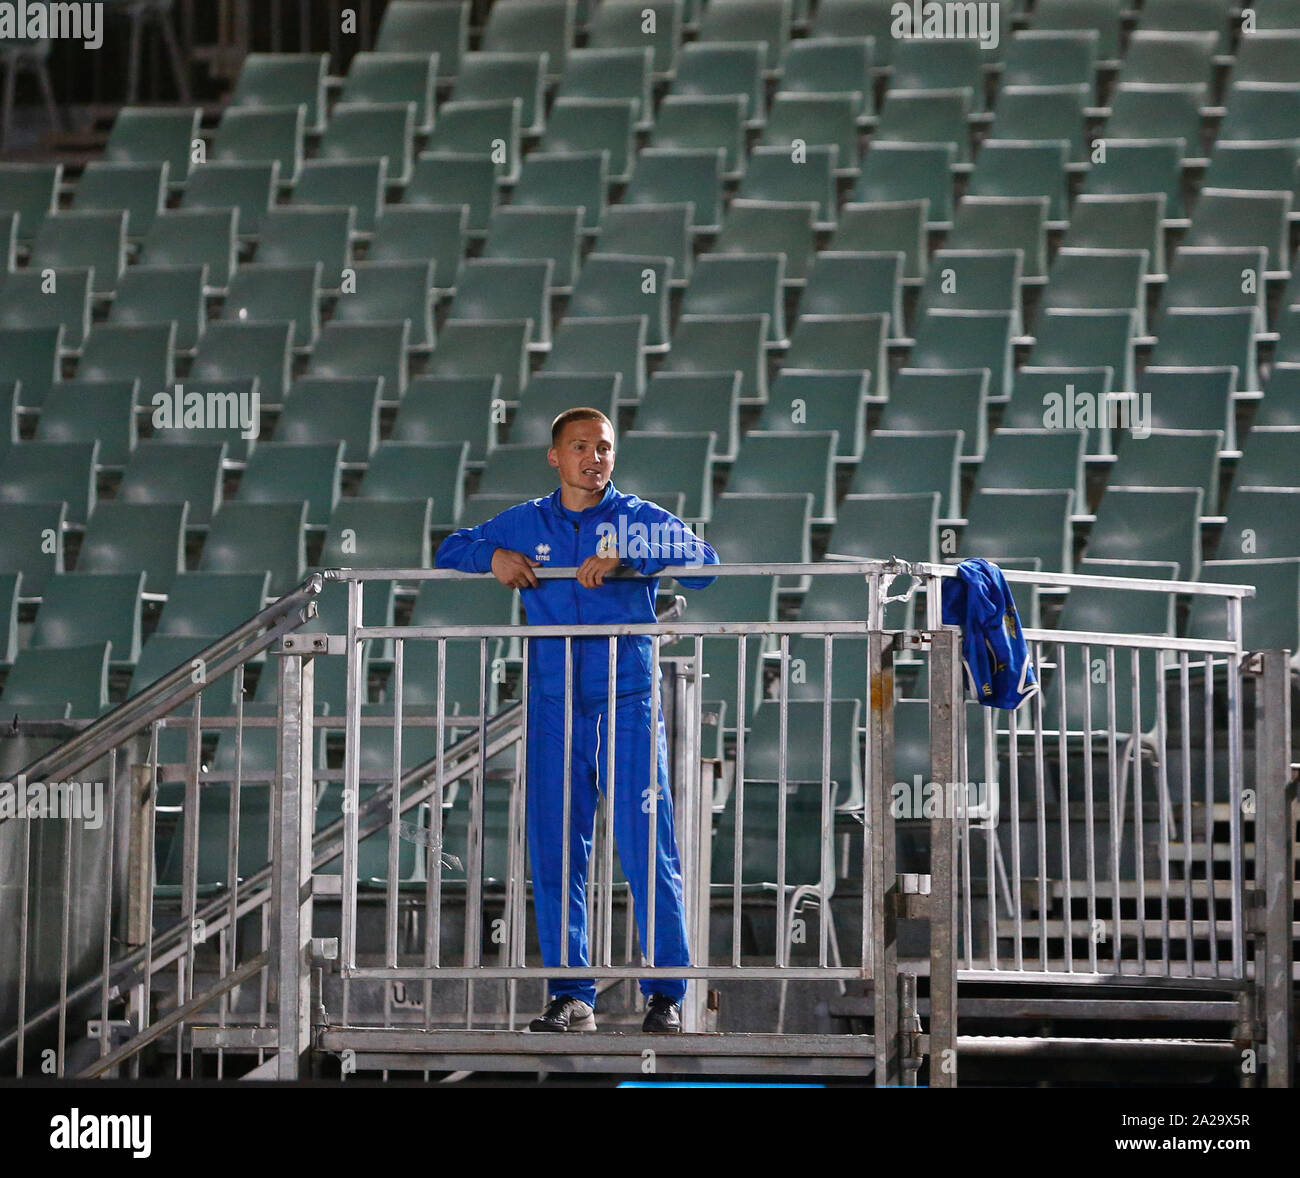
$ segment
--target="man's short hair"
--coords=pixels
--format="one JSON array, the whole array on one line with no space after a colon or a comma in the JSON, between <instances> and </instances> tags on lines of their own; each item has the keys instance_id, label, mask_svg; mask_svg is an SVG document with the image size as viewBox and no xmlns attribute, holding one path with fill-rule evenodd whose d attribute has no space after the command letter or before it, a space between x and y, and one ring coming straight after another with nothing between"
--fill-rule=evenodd
<instances>
[{"instance_id":1,"label":"man's short hair","mask_svg":"<svg viewBox=\"0 0 1300 1178\"><path fill-rule=\"evenodd\" d=\"M551 432L552 446L556 446L566 426L572 422L587 421L599 421L607 425L614 434L614 426L605 413L593 407L576 407L567 410L558 415L552 423Z\"/></svg>"}]
</instances>

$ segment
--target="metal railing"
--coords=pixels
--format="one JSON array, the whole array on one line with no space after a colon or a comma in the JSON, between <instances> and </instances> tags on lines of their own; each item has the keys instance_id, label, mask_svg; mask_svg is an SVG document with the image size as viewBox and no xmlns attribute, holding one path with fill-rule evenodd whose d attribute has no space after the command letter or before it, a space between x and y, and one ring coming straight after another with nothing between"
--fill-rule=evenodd
<instances>
[{"instance_id":1,"label":"metal railing","mask_svg":"<svg viewBox=\"0 0 1300 1178\"><path fill-rule=\"evenodd\" d=\"M329 570L252 619L187 664L30 765L20 779L57 781L102 765L111 801L105 831L92 840L70 822L43 827L35 855L30 821L0 825L10 855L17 968L0 993L0 1062L15 1074L141 1074L144 1049L174 1051L178 1077L193 1050L257 1051L258 1075L294 1076L351 1025L431 1033L518 1028L522 993L537 998L546 978L592 978L604 993L638 978L686 980L685 1029L714 1029L709 984L760 983L788 985L870 983L876 998L871 1052L878 1082L914 1082L919 1053L955 1052L958 980L1121 982L1247 987L1253 950L1283 953L1277 919L1266 943L1252 909L1250 798L1273 809L1290 774L1285 674L1274 651L1250 660L1241 646L1241 602L1250 587L1008 571L1013 586L1219 596L1228 603L1222 640L1025 629L1043 689L1013 714L963 704L960 633L939 623L940 584L953 567L895 561L830 561L812 565L710 566L710 576L855 577L862 588L861 620L703 623L684 619L625 626L399 626L363 624L368 582L418 583L470 576L438 570ZM563 666L561 735L550 753L565 789L559 827L573 834L575 758L594 762L599 778L586 889L590 960L543 964L532 938L537 904L528 840L534 669L545 641ZM689 964L655 964L659 868L648 844L643 890L616 872L615 798L635 789L654 841L665 838L658 808L672 806ZM645 783L624 781L619 750L640 733L623 731L614 685L621 646L650 639L649 716L665 713L669 793L648 756ZM574 669L596 645L606 672L598 755L574 744ZM898 920L930 921L930 1034L914 1034L916 964L899 958ZM346 709L323 716L315 705L315 666L323 659L347 659ZM302 631L329 581L347 585L347 630L329 635ZM275 710L245 700L245 677L275 645ZM431 703L410 705L411 652L434 650ZM475 697L458 713L448 695L448 673L467 646ZM914 813L891 803L910 795L904 761L947 801ZM885 629L885 608L924 591L924 625ZM710 675L734 681L732 725L717 739ZM1253 682L1254 713L1265 734L1252 767L1244 761L1243 696ZM899 833L928 828L928 872L899 859ZM1255 823L1260 858L1289 856L1284 822ZM1277 1035L1284 991L1253 977ZM803 655L820 662L821 689L797 681L791 670ZM561 834L560 896L580 873ZM502 688L494 642L518 644ZM365 645L384 650L378 680L367 683ZM102 885L87 890L79 873L89 857ZM763 677L764 707L751 717L755 673ZM643 945L631 891L646 896ZM920 672L929 684L909 698L905 681ZM539 577L570 577L574 570L538 568ZM930 1078L955 1084L956 1067Z\"/></svg>"}]
</instances>

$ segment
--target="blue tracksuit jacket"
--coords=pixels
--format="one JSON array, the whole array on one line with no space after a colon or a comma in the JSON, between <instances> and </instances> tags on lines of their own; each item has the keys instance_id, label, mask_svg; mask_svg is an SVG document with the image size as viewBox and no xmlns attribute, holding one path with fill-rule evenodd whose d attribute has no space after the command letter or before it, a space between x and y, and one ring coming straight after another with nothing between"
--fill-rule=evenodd
<instances>
[{"instance_id":1,"label":"blue tracksuit jacket","mask_svg":"<svg viewBox=\"0 0 1300 1178\"><path fill-rule=\"evenodd\" d=\"M944 580L942 586L942 622L963 628L963 659L971 687L981 704L1011 711L1040 689L1023 635L1019 617L1009 585L996 565L982 558L963 560L958 566L958 576Z\"/></svg>"},{"instance_id":2,"label":"blue tracksuit jacket","mask_svg":"<svg viewBox=\"0 0 1300 1178\"><path fill-rule=\"evenodd\" d=\"M567 938L569 966L589 965L586 908L586 878L599 793L608 793L608 640L600 637L572 640L573 709L570 736L570 875L566 906L562 865L564 705L564 639L533 639L530 655L527 827L539 943L546 966L561 965L561 946ZM688 965L680 861L676 847L663 720L650 714L652 641L648 636L618 639L615 723L614 828L619 860L632 892L643 953L649 944L647 920L651 873L655 896L654 965ZM436 565L485 574L498 547L514 550L556 567L579 566L589 555L619 553L624 564L650 577L667 565L718 563L716 553L677 518L655 504L618 492L611 482L599 504L578 513L563 508L559 492L512 507L483 524L455 532L438 549ZM558 578L520 592L529 623L551 625L653 622L657 580L610 580L595 591ZM572 995L595 1007L596 987L590 978L552 978L550 995ZM645 995L658 992L680 1002L687 987L682 979L653 978L640 983ZM649 797L653 791L656 812L654 857L649 856ZM680 580L688 588L704 588L716 578L705 576Z\"/></svg>"}]
</instances>

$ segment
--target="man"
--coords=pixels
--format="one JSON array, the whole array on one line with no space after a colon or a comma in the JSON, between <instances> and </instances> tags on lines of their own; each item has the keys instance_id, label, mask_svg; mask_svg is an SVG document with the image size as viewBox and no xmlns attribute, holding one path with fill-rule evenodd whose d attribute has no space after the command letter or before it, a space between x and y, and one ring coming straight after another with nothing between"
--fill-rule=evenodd
<instances>
[{"instance_id":1,"label":"man","mask_svg":"<svg viewBox=\"0 0 1300 1178\"><path fill-rule=\"evenodd\" d=\"M615 437L611 421L596 408L573 408L555 418L547 458L561 482L554 494L514 506L483 524L455 532L438 548L437 566L493 574L505 586L518 589L530 625L653 623L658 571L669 565L717 564L716 553L671 512L614 488ZM546 966L561 965L561 937L567 935L569 966L589 965L585 890L598 794L607 791L609 735L609 639L599 637L571 639L571 738L569 900L564 921L562 839L564 806L565 638L534 639L531 643L527 753L527 825L539 941ZM615 843L632 892L643 951L650 945L647 924L650 863L651 755L656 761L654 966L688 966L680 864L675 840L662 713L651 717L652 637L634 636L617 640L614 731L615 769L613 785ZM595 985L592 979L552 978L546 1011L529 1025L532 1031L594 1030ZM647 1001L644 1031L678 1032L685 980L656 978L640 982ZM574 579L539 579L534 570L544 564L578 569ZM605 578L619 566L644 574L642 578ZM680 579L687 588L705 588L715 577Z\"/></svg>"}]
</instances>

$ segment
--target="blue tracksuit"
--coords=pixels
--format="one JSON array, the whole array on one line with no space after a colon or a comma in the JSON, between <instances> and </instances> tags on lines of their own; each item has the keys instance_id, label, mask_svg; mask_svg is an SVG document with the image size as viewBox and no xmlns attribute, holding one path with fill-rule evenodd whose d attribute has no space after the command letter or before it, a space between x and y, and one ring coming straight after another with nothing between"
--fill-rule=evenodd
<instances>
[{"instance_id":1,"label":"blue tracksuit","mask_svg":"<svg viewBox=\"0 0 1300 1178\"><path fill-rule=\"evenodd\" d=\"M460 529L441 544L436 557L437 566L486 573L497 548L511 549L556 567L578 566L592 554L619 554L623 564L651 577L669 564L717 564L716 553L675 516L652 503L618 492L611 482L599 504L577 513L563 507L558 489L549 496L524 502L473 528ZM530 650L527 825L539 940L545 965L559 966L563 918L562 856L564 703L564 638L532 639ZM608 763L608 638L572 639L571 811L568 964L589 965L585 889L598 793L606 790ZM646 919L648 893L652 638L619 638L616 664L614 826L619 859L632 890L642 947L648 946ZM592 591L570 579L554 580L520 592L529 623L543 625L653 623L657 580L612 580ZM653 725L656 750L655 965L688 965L680 864L675 841L662 711ZM595 982L572 978L552 980L551 995L572 995L595 1006ZM662 993L679 1002L685 991L684 980L644 979L643 993ZM714 577L681 579L688 588L704 588Z\"/></svg>"},{"instance_id":2,"label":"blue tracksuit","mask_svg":"<svg viewBox=\"0 0 1300 1178\"><path fill-rule=\"evenodd\" d=\"M1037 691L1039 687L1010 588L998 566L982 558L964 559L957 567L958 576L942 581L942 623L963 627L963 660L971 689L981 704L1012 711Z\"/></svg>"}]
</instances>

